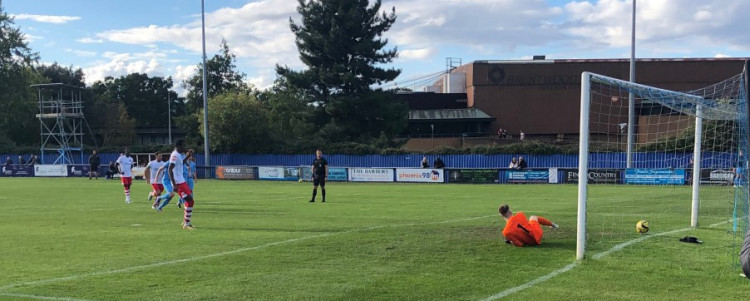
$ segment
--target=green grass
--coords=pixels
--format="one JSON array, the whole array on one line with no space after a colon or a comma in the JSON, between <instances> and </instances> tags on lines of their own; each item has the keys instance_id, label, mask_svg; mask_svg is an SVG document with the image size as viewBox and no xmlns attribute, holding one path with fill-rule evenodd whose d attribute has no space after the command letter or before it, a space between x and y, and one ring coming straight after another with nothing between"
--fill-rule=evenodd
<instances>
[{"instance_id":1,"label":"green grass","mask_svg":"<svg viewBox=\"0 0 750 301\"><path fill-rule=\"evenodd\" d=\"M194 216L195 232L180 229L182 212L171 204L159 215L146 204L147 185L139 181L133 189L134 204L125 204L121 187L117 181L78 179L0 178L0 300L42 299L47 297L100 300L481 300L549 274L574 262L576 245L576 185L454 185L329 183L329 203L307 203L312 185L293 182L226 181L199 181L197 186ZM731 188L707 187L702 190L700 228L667 235L658 234L690 226L690 187L600 186L590 187L588 258L568 271L504 298L508 300L746 300L749 283L732 264L732 236L727 233L728 225L709 226L731 218ZM514 210L547 217L562 226L556 231L546 229L542 247L519 248L506 245L499 235L504 222L496 215L498 205L508 202ZM591 257L618 244L642 237L634 232L635 223L642 218L650 220L652 229L647 238L596 260ZM681 236L695 235L705 242L702 246L677 242Z\"/></svg>"}]
</instances>

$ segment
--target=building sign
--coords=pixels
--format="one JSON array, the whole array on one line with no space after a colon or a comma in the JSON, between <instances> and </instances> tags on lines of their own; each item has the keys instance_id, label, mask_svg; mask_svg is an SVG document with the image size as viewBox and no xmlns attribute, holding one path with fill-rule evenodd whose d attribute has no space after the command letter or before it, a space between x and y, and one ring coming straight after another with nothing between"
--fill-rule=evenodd
<instances>
[{"instance_id":1,"label":"building sign","mask_svg":"<svg viewBox=\"0 0 750 301\"><path fill-rule=\"evenodd\" d=\"M548 183L550 180L550 172L547 168L546 170L504 170L505 180L509 183Z\"/></svg>"},{"instance_id":2,"label":"building sign","mask_svg":"<svg viewBox=\"0 0 750 301\"><path fill-rule=\"evenodd\" d=\"M592 184L616 184L621 183L621 175L622 171L615 169L588 169L588 179L587 183ZM564 183L578 183L579 178L577 169L563 169L563 177Z\"/></svg>"},{"instance_id":3,"label":"building sign","mask_svg":"<svg viewBox=\"0 0 750 301\"><path fill-rule=\"evenodd\" d=\"M447 171L449 183L464 183L485 184L498 183L499 179L498 169L452 169Z\"/></svg>"},{"instance_id":4,"label":"building sign","mask_svg":"<svg viewBox=\"0 0 750 301\"><path fill-rule=\"evenodd\" d=\"M34 167L31 165L11 165L9 168L3 165L0 170L0 177L30 177L34 176Z\"/></svg>"},{"instance_id":5,"label":"building sign","mask_svg":"<svg viewBox=\"0 0 750 301\"><path fill-rule=\"evenodd\" d=\"M444 171L441 169L407 169L398 168L396 171L396 182L411 182L434 183L444 183Z\"/></svg>"},{"instance_id":6,"label":"building sign","mask_svg":"<svg viewBox=\"0 0 750 301\"><path fill-rule=\"evenodd\" d=\"M222 165L216 167L216 178L220 179L241 180L254 180L258 179L255 167L234 165L230 166L220 166Z\"/></svg>"},{"instance_id":7,"label":"building sign","mask_svg":"<svg viewBox=\"0 0 750 301\"><path fill-rule=\"evenodd\" d=\"M388 168L349 168L348 173L348 180L355 182L394 182L394 169Z\"/></svg>"},{"instance_id":8,"label":"building sign","mask_svg":"<svg viewBox=\"0 0 750 301\"><path fill-rule=\"evenodd\" d=\"M625 184L636 184L659 185L683 185L685 182L685 169L625 169Z\"/></svg>"}]
</instances>

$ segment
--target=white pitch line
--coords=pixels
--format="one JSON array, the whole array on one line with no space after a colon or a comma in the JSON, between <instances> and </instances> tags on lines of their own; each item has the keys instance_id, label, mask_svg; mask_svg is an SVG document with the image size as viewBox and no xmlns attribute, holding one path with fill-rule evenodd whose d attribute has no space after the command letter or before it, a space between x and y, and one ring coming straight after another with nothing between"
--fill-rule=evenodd
<instances>
[{"instance_id":1,"label":"white pitch line","mask_svg":"<svg viewBox=\"0 0 750 301\"><path fill-rule=\"evenodd\" d=\"M496 300L503 298L515 293L534 286L537 284L544 282L554 277L571 270L579 265L579 261L576 261L562 268L528 282L519 286L513 287L484 299L485 301ZM691 227L656 234L642 237L619 244L606 251L595 254L592 259L597 260L612 253L619 251L626 247L645 240L649 238L667 235L690 230L695 229ZM708 228L713 228L731 221L731 220L713 224L708 226Z\"/></svg>"},{"instance_id":2,"label":"white pitch line","mask_svg":"<svg viewBox=\"0 0 750 301\"><path fill-rule=\"evenodd\" d=\"M305 240L355 232L360 232L389 227L403 227L408 226L437 224L466 221L496 216L494 215L484 216L444 221L424 223L397 224L393 225L377 226L330 233L326 233L298 238L279 241L257 246L237 249L235 250L209 254L195 257L186 258L130 267L119 269L95 272L70 276L46 279L13 284L0 287L0 292L17 287L39 285L72 280L76 280L87 277L107 275L123 273L150 268L205 259L235 254L253 250Z\"/></svg>"},{"instance_id":3,"label":"white pitch line","mask_svg":"<svg viewBox=\"0 0 750 301\"><path fill-rule=\"evenodd\" d=\"M47 296L31 295L27 294L5 293L0 293L0 296L14 297L41 300L46 300L67 301L89 301L85 299L70 298L68 297L57 297Z\"/></svg>"}]
</instances>

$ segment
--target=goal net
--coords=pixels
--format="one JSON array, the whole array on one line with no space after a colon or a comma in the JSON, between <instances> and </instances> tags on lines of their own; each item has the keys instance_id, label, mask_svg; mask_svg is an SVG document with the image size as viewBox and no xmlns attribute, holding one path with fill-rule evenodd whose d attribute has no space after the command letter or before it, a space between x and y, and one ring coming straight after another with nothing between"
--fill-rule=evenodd
<instances>
[{"instance_id":1,"label":"goal net","mask_svg":"<svg viewBox=\"0 0 750 301\"><path fill-rule=\"evenodd\" d=\"M676 236L692 227L727 227L735 235L734 252L739 253L740 240L748 226L748 156L748 112L745 82L745 75L741 74L716 84L696 90L679 92L629 82L600 75L584 72L582 78L580 140L578 178L578 209L577 258L592 257L642 237L635 229L637 221L648 220L650 228L649 236Z\"/></svg>"}]
</instances>

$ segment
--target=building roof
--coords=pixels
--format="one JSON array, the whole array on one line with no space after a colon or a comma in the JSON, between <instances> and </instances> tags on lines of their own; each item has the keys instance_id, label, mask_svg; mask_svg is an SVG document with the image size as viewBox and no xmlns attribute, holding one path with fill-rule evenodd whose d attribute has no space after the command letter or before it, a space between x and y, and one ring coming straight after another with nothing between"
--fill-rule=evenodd
<instances>
[{"instance_id":1,"label":"building roof","mask_svg":"<svg viewBox=\"0 0 750 301\"><path fill-rule=\"evenodd\" d=\"M481 110L472 108L467 108L463 109L449 109L427 110L409 110L409 121L445 120L450 121L468 120L479 121L491 121L495 119Z\"/></svg>"}]
</instances>

